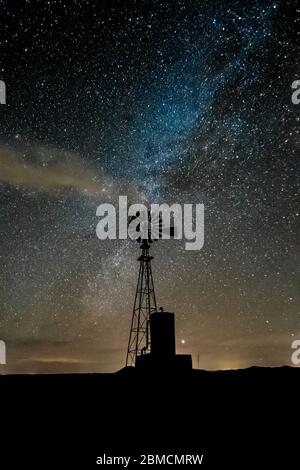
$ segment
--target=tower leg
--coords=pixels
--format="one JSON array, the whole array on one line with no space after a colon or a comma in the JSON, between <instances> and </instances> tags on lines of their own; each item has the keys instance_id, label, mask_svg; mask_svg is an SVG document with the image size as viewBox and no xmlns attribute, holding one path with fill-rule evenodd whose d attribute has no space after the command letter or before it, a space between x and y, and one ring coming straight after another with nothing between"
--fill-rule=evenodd
<instances>
[{"instance_id":1,"label":"tower leg","mask_svg":"<svg viewBox=\"0 0 300 470\"><path fill-rule=\"evenodd\" d=\"M126 366L131 366L135 365L137 356L145 353L150 352L150 326L149 322L151 313L157 310L153 279L152 272L151 261L153 257L149 255L149 251L150 245L144 241L141 246L142 254L138 259L140 266L132 318L131 327L128 345L126 362Z\"/></svg>"}]
</instances>

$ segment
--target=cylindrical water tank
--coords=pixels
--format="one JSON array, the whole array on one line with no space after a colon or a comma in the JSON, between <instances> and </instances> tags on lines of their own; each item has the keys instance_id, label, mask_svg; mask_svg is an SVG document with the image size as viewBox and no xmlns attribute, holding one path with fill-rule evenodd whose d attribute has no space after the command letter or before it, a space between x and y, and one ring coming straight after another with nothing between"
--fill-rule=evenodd
<instances>
[{"instance_id":1,"label":"cylindrical water tank","mask_svg":"<svg viewBox=\"0 0 300 470\"><path fill-rule=\"evenodd\" d=\"M151 346L151 354L154 356L158 356L163 358L172 357L175 355L175 326L174 313L161 311L152 313L150 317L150 324Z\"/></svg>"}]
</instances>

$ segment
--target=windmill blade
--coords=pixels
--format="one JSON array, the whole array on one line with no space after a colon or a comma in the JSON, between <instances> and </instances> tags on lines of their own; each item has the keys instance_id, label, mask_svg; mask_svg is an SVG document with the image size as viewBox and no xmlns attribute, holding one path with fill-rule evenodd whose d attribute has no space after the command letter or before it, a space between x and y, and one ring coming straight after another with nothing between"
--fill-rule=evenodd
<instances>
[{"instance_id":1,"label":"windmill blade","mask_svg":"<svg viewBox=\"0 0 300 470\"><path fill-rule=\"evenodd\" d=\"M179 232L173 223L171 218L169 224L163 225L163 218L161 213L151 212L150 209L147 213L148 230L144 230L143 237L135 237L134 239L139 242L140 242L144 239L149 241L161 239L170 239L175 238ZM135 216L128 216L128 226L134 220L141 216L140 211L137 211ZM140 222L134 229L134 233L140 233L142 230ZM145 238L145 232L147 233Z\"/></svg>"}]
</instances>

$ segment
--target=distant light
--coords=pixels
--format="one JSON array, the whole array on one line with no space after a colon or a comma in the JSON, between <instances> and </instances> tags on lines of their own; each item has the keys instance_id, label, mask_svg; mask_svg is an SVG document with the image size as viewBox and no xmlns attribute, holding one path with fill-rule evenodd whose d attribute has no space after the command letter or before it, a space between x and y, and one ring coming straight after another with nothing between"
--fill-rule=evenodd
<instances>
[{"instance_id":1,"label":"distant light","mask_svg":"<svg viewBox=\"0 0 300 470\"><path fill-rule=\"evenodd\" d=\"M182 339L181 342L181 344L185 344L186 343L185 339Z\"/></svg>"}]
</instances>

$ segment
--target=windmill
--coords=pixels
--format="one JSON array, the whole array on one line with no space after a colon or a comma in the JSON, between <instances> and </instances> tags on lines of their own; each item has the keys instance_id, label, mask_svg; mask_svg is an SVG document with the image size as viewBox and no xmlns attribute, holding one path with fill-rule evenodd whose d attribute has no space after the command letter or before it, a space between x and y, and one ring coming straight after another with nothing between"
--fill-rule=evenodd
<instances>
[{"instance_id":1,"label":"windmill","mask_svg":"<svg viewBox=\"0 0 300 470\"><path fill-rule=\"evenodd\" d=\"M140 243L140 248L142 252L138 259L140 265L132 317L128 346L126 361L126 366L130 366L135 365L138 357L150 352L151 343L150 326L150 318L153 313L157 312L157 306L153 278L151 262L153 258L149 252L152 242L162 238L162 234L167 232L170 238L174 238L174 228L172 224L166 229L162 228L162 218L156 214L148 211L144 221L137 225L136 232L142 234L136 237L136 241ZM130 222L141 215L138 211L135 216L130 218ZM142 226L146 222L145 228Z\"/></svg>"}]
</instances>

